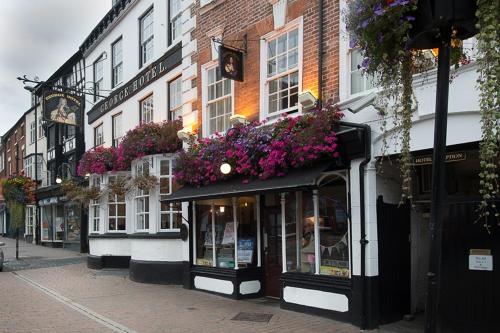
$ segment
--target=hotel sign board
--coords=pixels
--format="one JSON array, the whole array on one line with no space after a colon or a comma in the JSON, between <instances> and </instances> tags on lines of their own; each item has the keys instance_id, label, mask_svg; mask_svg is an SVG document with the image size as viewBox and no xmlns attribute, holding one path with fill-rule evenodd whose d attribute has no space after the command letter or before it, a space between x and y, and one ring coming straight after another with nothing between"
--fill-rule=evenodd
<instances>
[{"instance_id":1,"label":"hotel sign board","mask_svg":"<svg viewBox=\"0 0 500 333\"><path fill-rule=\"evenodd\" d=\"M428 165L432 164L432 155L424 155L420 156L414 156L412 159L412 164L416 166ZM466 152L448 152L450 153L446 153L445 162L454 162L466 160Z\"/></svg>"},{"instance_id":2,"label":"hotel sign board","mask_svg":"<svg viewBox=\"0 0 500 333\"><path fill-rule=\"evenodd\" d=\"M107 113L133 96L138 92L164 75L174 68L182 63L182 50L180 42L159 59L148 66L132 79L119 88L114 90L109 96L98 103L87 113L88 117L88 124L91 124Z\"/></svg>"},{"instance_id":3,"label":"hotel sign board","mask_svg":"<svg viewBox=\"0 0 500 333\"><path fill-rule=\"evenodd\" d=\"M82 100L80 97L75 95L53 90L44 91L43 96L43 119L47 121L76 126L81 124L79 120L82 110Z\"/></svg>"}]
</instances>

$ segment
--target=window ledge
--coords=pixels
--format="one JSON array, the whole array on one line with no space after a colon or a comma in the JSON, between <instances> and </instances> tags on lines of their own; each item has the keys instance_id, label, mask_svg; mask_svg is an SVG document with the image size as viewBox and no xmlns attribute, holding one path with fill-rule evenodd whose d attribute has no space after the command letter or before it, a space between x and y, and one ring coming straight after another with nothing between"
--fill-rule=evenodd
<instances>
[{"instance_id":1,"label":"window ledge","mask_svg":"<svg viewBox=\"0 0 500 333\"><path fill-rule=\"evenodd\" d=\"M160 232L152 234L148 233L138 233L130 234L129 233L128 238L133 239L181 239L180 231L176 231L172 232Z\"/></svg>"},{"instance_id":2,"label":"window ledge","mask_svg":"<svg viewBox=\"0 0 500 333\"><path fill-rule=\"evenodd\" d=\"M222 4L226 2L226 0L214 0L200 8L199 13L199 15L202 15L206 13L212 9L217 7Z\"/></svg>"},{"instance_id":3,"label":"window ledge","mask_svg":"<svg viewBox=\"0 0 500 333\"><path fill-rule=\"evenodd\" d=\"M90 239L107 238L128 238L128 235L125 233L115 233L111 232L111 233L100 234L94 233L89 234L88 238Z\"/></svg>"}]
</instances>

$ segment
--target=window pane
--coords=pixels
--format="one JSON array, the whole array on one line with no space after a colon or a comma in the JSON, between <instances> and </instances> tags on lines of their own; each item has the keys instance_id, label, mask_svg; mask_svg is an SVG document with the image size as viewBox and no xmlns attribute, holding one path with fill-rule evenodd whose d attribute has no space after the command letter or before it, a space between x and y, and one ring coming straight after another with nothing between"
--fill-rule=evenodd
<instances>
[{"instance_id":1,"label":"window pane","mask_svg":"<svg viewBox=\"0 0 500 333\"><path fill-rule=\"evenodd\" d=\"M121 216L122 217L126 216L126 205L124 204L119 204L117 205L118 209L117 216Z\"/></svg>"},{"instance_id":2,"label":"window pane","mask_svg":"<svg viewBox=\"0 0 500 333\"><path fill-rule=\"evenodd\" d=\"M298 46L298 29L296 29L288 33L288 49L292 49Z\"/></svg>"},{"instance_id":3,"label":"window pane","mask_svg":"<svg viewBox=\"0 0 500 333\"><path fill-rule=\"evenodd\" d=\"M286 34L279 37L277 43L277 54L280 54L285 52L287 48L287 36Z\"/></svg>"},{"instance_id":4,"label":"window pane","mask_svg":"<svg viewBox=\"0 0 500 333\"><path fill-rule=\"evenodd\" d=\"M160 181L160 193L163 194L170 194L170 179L168 178L161 178Z\"/></svg>"},{"instance_id":5,"label":"window pane","mask_svg":"<svg viewBox=\"0 0 500 333\"><path fill-rule=\"evenodd\" d=\"M276 58L272 59L273 60L268 61L268 77L274 76L276 73Z\"/></svg>"},{"instance_id":6,"label":"window pane","mask_svg":"<svg viewBox=\"0 0 500 333\"><path fill-rule=\"evenodd\" d=\"M211 266L213 265L213 250L212 227L212 214L211 207L210 203L206 202L196 202L196 265Z\"/></svg>"},{"instance_id":7,"label":"window pane","mask_svg":"<svg viewBox=\"0 0 500 333\"><path fill-rule=\"evenodd\" d=\"M351 73L351 94L354 94L363 91L363 77L360 70L355 72Z\"/></svg>"},{"instance_id":8,"label":"window pane","mask_svg":"<svg viewBox=\"0 0 500 333\"><path fill-rule=\"evenodd\" d=\"M319 216L320 238L320 257L321 259L320 274L342 277L349 277L349 249L348 244L349 240L348 229L348 220L347 205L346 186L344 181L336 181L333 185L319 189Z\"/></svg>"},{"instance_id":9,"label":"window pane","mask_svg":"<svg viewBox=\"0 0 500 333\"><path fill-rule=\"evenodd\" d=\"M168 160L161 160L160 163L160 175L165 176L170 174L170 161Z\"/></svg>"},{"instance_id":10,"label":"window pane","mask_svg":"<svg viewBox=\"0 0 500 333\"><path fill-rule=\"evenodd\" d=\"M161 216L161 229L170 229L170 213L162 213Z\"/></svg>"},{"instance_id":11,"label":"window pane","mask_svg":"<svg viewBox=\"0 0 500 333\"><path fill-rule=\"evenodd\" d=\"M314 207L313 200L312 191L304 191L302 193L301 218L302 222L301 231L301 250L300 248L301 266L300 271L308 273L315 273L316 269L315 261L314 236Z\"/></svg>"},{"instance_id":12,"label":"window pane","mask_svg":"<svg viewBox=\"0 0 500 333\"><path fill-rule=\"evenodd\" d=\"M126 228L126 219L124 218L118 218L118 226L117 230L125 230Z\"/></svg>"},{"instance_id":13,"label":"window pane","mask_svg":"<svg viewBox=\"0 0 500 333\"><path fill-rule=\"evenodd\" d=\"M298 60L298 51L296 50L294 51L289 53L288 58L288 69L295 68L293 67L297 66Z\"/></svg>"},{"instance_id":14,"label":"window pane","mask_svg":"<svg viewBox=\"0 0 500 333\"><path fill-rule=\"evenodd\" d=\"M268 59L272 58L272 57L276 56L276 40L272 40L272 41L268 43Z\"/></svg>"},{"instance_id":15,"label":"window pane","mask_svg":"<svg viewBox=\"0 0 500 333\"><path fill-rule=\"evenodd\" d=\"M223 199L219 201L214 205L215 213L215 230L217 250L216 255L217 267L234 268L234 243L235 239L234 234L234 225L233 210L230 198L227 199Z\"/></svg>"},{"instance_id":16,"label":"window pane","mask_svg":"<svg viewBox=\"0 0 500 333\"><path fill-rule=\"evenodd\" d=\"M278 56L278 73L279 73L283 72L287 70L287 58L286 54L284 55L282 55Z\"/></svg>"}]
</instances>

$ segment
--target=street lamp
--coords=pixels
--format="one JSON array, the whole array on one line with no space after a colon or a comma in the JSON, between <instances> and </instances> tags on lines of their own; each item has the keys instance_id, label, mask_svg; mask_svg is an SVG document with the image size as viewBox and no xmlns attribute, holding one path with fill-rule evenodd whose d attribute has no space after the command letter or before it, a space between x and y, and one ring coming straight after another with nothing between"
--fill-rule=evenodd
<instances>
[{"instance_id":1,"label":"street lamp","mask_svg":"<svg viewBox=\"0 0 500 333\"><path fill-rule=\"evenodd\" d=\"M67 163L61 163L58 168L57 171L57 176L55 181L57 184L61 184L63 179L61 174L60 172L62 171L62 167L65 166L67 167L67 173L68 171L70 175L73 179L74 176L71 170L71 165Z\"/></svg>"},{"instance_id":2,"label":"street lamp","mask_svg":"<svg viewBox=\"0 0 500 333\"><path fill-rule=\"evenodd\" d=\"M230 173L232 168L230 164L226 162L222 164L221 163L220 169L221 173L225 175L229 174Z\"/></svg>"}]
</instances>

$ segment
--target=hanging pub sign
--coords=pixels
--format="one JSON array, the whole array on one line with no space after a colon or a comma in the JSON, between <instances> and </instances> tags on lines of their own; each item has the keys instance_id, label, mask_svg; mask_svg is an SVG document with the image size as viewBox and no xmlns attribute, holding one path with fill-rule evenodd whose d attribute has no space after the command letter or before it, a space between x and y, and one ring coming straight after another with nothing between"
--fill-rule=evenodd
<instances>
[{"instance_id":1,"label":"hanging pub sign","mask_svg":"<svg viewBox=\"0 0 500 333\"><path fill-rule=\"evenodd\" d=\"M43 93L43 118L47 121L77 126L82 110L82 101L80 97L70 94L58 91L50 90Z\"/></svg>"},{"instance_id":2,"label":"hanging pub sign","mask_svg":"<svg viewBox=\"0 0 500 333\"><path fill-rule=\"evenodd\" d=\"M243 52L226 47L222 45L219 48L219 64L220 72L222 77L237 81L243 81Z\"/></svg>"}]
</instances>

